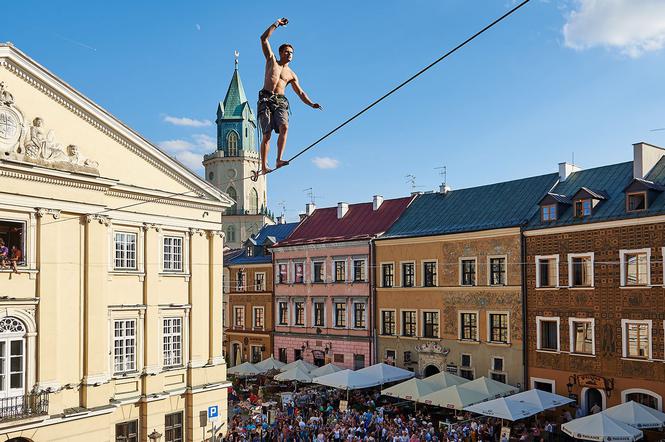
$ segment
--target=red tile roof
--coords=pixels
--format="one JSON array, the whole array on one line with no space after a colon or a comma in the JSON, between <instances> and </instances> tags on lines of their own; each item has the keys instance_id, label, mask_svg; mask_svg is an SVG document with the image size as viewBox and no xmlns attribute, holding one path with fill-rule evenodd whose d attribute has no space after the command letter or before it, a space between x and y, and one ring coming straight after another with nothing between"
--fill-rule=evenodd
<instances>
[{"instance_id":1,"label":"red tile roof","mask_svg":"<svg viewBox=\"0 0 665 442\"><path fill-rule=\"evenodd\" d=\"M337 219L337 206L317 209L308 217L284 240L279 242L275 247L295 245L368 239L372 237L383 233L398 219L414 198L413 196L403 198L384 200L378 209L374 212L372 202L367 203L349 204L347 212L342 219Z\"/></svg>"}]
</instances>

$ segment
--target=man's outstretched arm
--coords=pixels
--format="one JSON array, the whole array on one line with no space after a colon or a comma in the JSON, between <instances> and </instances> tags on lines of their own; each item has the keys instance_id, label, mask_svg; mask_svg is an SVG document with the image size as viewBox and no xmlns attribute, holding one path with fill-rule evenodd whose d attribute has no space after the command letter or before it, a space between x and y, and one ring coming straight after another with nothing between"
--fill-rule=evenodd
<instances>
[{"instance_id":1,"label":"man's outstretched arm","mask_svg":"<svg viewBox=\"0 0 665 442\"><path fill-rule=\"evenodd\" d=\"M263 52L266 59L274 57L274 55L269 42L269 39L272 34L279 26L285 26L289 21L285 18L280 18L275 23L271 24L261 36L260 39Z\"/></svg>"},{"instance_id":2,"label":"man's outstretched arm","mask_svg":"<svg viewBox=\"0 0 665 442\"><path fill-rule=\"evenodd\" d=\"M316 109L324 109L321 105L312 101L305 92L299 85L298 79L294 74L294 79L290 83L293 89L303 102L309 106Z\"/></svg>"}]
</instances>

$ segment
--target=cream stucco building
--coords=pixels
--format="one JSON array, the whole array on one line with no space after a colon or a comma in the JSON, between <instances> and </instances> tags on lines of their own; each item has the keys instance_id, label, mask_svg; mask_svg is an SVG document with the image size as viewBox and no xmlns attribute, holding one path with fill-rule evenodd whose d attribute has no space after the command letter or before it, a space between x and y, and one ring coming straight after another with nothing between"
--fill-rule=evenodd
<instances>
[{"instance_id":1,"label":"cream stucco building","mask_svg":"<svg viewBox=\"0 0 665 442\"><path fill-rule=\"evenodd\" d=\"M227 196L157 149L135 132L14 47L0 44L0 237L16 258L17 272L0 267L0 440L25 441L149 441L149 434L161 441L199 441L210 437L211 423L204 418L209 406L219 405L221 422L226 422L226 368L222 354L222 212L234 203Z\"/></svg>"}]
</instances>

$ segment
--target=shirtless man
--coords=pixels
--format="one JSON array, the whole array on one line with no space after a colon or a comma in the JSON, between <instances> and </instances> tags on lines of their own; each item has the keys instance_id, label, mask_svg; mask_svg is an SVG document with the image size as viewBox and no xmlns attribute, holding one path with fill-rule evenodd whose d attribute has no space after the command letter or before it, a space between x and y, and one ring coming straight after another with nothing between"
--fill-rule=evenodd
<instances>
[{"instance_id":1,"label":"shirtless man","mask_svg":"<svg viewBox=\"0 0 665 442\"><path fill-rule=\"evenodd\" d=\"M288 130L289 101L284 95L286 86L289 84L304 103L315 109L323 109L318 103L313 103L300 86L297 75L288 66L293 57L293 47L289 44L282 44L279 48L280 60L276 59L269 42L269 38L278 27L285 26L288 22L287 18L282 18L271 24L261 36L261 45L266 61L264 87L259 93L258 110L259 121L263 135L261 144L262 170L263 175L271 171L267 166L267 159L272 129L279 134L277 143L278 147L276 167L279 168L289 163L282 159L286 143Z\"/></svg>"}]
</instances>

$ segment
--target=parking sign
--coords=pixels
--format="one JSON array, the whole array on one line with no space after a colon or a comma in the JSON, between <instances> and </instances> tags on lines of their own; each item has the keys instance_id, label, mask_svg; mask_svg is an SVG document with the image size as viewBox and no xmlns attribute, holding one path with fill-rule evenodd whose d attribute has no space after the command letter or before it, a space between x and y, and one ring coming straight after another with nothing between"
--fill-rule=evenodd
<instances>
[{"instance_id":1,"label":"parking sign","mask_svg":"<svg viewBox=\"0 0 665 442\"><path fill-rule=\"evenodd\" d=\"M207 412L207 416L209 420L217 420L219 417L219 409L217 405L212 405L214 406L209 406Z\"/></svg>"}]
</instances>

